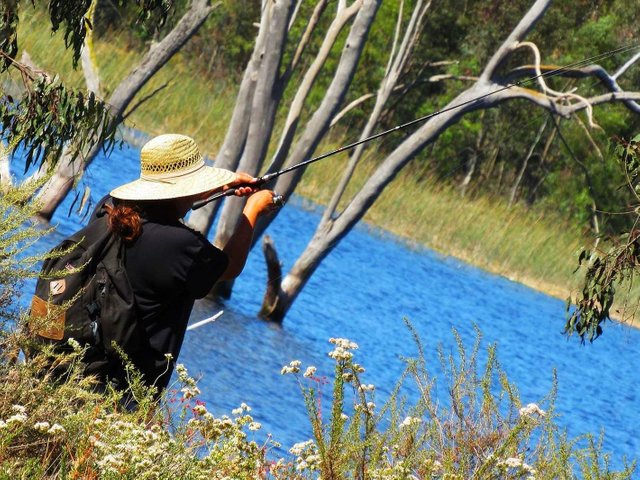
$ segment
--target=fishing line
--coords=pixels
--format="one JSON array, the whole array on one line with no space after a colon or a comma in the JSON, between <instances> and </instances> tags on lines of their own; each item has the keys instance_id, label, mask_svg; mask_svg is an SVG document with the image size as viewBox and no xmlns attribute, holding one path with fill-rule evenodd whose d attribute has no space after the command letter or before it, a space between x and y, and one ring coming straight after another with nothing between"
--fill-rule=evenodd
<instances>
[{"instance_id":1,"label":"fishing line","mask_svg":"<svg viewBox=\"0 0 640 480\"><path fill-rule=\"evenodd\" d=\"M455 105L450 106L380 132L309 159L278 171L266 174L258 178L257 181L247 186L258 187L281 175L363 144L428 120L434 117L482 100L490 96L515 87L525 86L541 78L549 78L557 76L566 71L590 64L596 61L640 48L640 42L621 46L617 48L539 74L507 85L487 93ZM196 210L211 202L223 197L234 195L236 189L232 188L222 192L218 193L206 199L194 203L191 210ZM281 204L282 198L274 198L274 203Z\"/></svg>"}]
</instances>

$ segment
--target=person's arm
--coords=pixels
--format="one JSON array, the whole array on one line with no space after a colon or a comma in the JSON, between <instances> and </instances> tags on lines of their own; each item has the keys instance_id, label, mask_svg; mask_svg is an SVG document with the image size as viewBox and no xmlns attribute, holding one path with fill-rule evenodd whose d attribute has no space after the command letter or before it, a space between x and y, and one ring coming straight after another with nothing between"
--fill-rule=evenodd
<instances>
[{"instance_id":1,"label":"person's arm","mask_svg":"<svg viewBox=\"0 0 640 480\"><path fill-rule=\"evenodd\" d=\"M223 249L229 260L228 266L220 278L220 280L230 280L238 276L242 271L246 262L253 238L254 229L258 219L261 215L269 212L277 208L273 202L274 192L267 190L259 190L250 195L243 210L243 215L239 221L235 231L226 244Z\"/></svg>"}]
</instances>

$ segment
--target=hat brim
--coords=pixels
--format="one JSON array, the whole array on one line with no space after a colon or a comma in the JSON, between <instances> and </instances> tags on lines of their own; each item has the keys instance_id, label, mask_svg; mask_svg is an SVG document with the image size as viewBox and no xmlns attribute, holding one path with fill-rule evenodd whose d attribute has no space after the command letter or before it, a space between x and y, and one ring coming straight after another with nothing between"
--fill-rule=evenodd
<instances>
[{"instance_id":1,"label":"hat brim","mask_svg":"<svg viewBox=\"0 0 640 480\"><path fill-rule=\"evenodd\" d=\"M212 167L206 165L189 174L168 179L157 179L141 178L137 180L123 185L112 190L109 194L114 198L125 200L162 200L178 198L196 195L214 190L230 183L235 180L236 174L228 170Z\"/></svg>"}]
</instances>

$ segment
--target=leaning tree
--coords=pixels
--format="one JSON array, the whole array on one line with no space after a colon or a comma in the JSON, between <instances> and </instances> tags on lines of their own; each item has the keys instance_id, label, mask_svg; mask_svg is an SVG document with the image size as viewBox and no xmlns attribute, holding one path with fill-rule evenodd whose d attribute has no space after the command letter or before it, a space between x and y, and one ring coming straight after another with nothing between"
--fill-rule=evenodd
<instances>
[{"instance_id":1,"label":"leaning tree","mask_svg":"<svg viewBox=\"0 0 640 480\"><path fill-rule=\"evenodd\" d=\"M525 39L550 6L550 0L536 0L490 58L469 87L463 90L436 115L431 116L382 160L355 194L344 200L346 185L353 177L353 170L361 157L363 146L354 150L345 172L308 245L287 273L282 276L273 245L267 241L266 250L270 276L261 316L280 322L320 263L357 223L401 170L449 127L471 112L492 108L506 101L524 100L561 118L574 118L578 112L585 111L588 124L593 125L593 108L604 103L620 102L637 114L640 91L623 91L617 80L622 71L611 74L597 64L580 64L565 68L542 65L537 45ZM287 107L288 115L269 165L269 171L294 165L311 157L334 121L338 119L369 31L381 1L363 0L350 3L340 1L324 43L304 73L291 102ZM289 27L297 13L294 1L268 2L264 9L254 53L242 82L231 125L216 165L231 168L239 168L256 175L263 167L269 142L274 133L275 111L283 100L283 92L307 39L326 3L318 2L294 56L283 66L284 44L288 39ZM417 2L408 22L398 24L385 74L361 137L366 138L377 124L381 107L385 104L414 45L422 20L430 7L430 2ZM300 113L305 99L337 36L336 30L346 28L348 21L350 26L333 77L316 109L305 116L306 123L302 124ZM550 76L598 80L604 91L596 95L582 96L574 90L561 91L551 88L545 79ZM217 242L226 239L241 215L242 199L227 199L223 207L215 236ZM299 169L278 178L273 188L287 199L293 194L305 170ZM192 223L206 232L216 207L212 206L193 215ZM520 51L529 52L530 63L516 67L507 66ZM273 217L260 223L260 232L264 230Z\"/></svg>"},{"instance_id":2,"label":"leaning tree","mask_svg":"<svg viewBox=\"0 0 640 480\"><path fill-rule=\"evenodd\" d=\"M212 5L210 0L191 0L184 14L171 30L160 40L152 43L141 59L120 82L105 101L99 100L99 77L90 58L91 54L91 18L97 1L69 2L65 5L58 2L50 2L49 10L54 31L64 24L66 44L74 50L74 64L81 60L87 86L87 94L80 91L74 94L75 108L86 108L95 118L82 129L78 128L83 123L71 121L70 108L50 91L63 86L48 75L15 58L18 48L17 30L19 1L4 3L1 29L9 32L0 44L0 53L7 67L20 70L23 80L23 97L0 105L10 105L5 111L4 130L9 132L9 141L14 150L20 144L28 145L27 166L35 159L44 158L54 168L36 196L41 206L39 215L48 221L99 151L112 144L117 127L156 92L134 102L145 85L185 44L198 30L218 4ZM160 23L165 21L170 3L165 0L140 1L140 18L150 17ZM42 106L37 110L29 106L31 102L42 102L48 98L52 99L48 109ZM34 129L25 132L20 126L21 116L29 120ZM63 129L54 128L58 119L62 121ZM41 130L48 134L44 140L39 138ZM34 176L41 176L46 170L41 168Z\"/></svg>"}]
</instances>

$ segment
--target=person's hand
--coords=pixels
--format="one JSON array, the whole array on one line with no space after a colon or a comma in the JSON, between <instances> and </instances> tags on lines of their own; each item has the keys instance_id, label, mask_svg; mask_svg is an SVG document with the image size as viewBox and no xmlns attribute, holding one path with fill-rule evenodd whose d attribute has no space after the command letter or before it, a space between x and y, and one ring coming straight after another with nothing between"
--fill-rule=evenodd
<instances>
[{"instance_id":1,"label":"person's hand","mask_svg":"<svg viewBox=\"0 0 640 480\"><path fill-rule=\"evenodd\" d=\"M237 172L234 180L228 184L223 187L223 191L226 191L232 188L236 188L235 189L234 195L241 197L248 196L258 191L257 187L251 186L258 181L258 179L246 173L242 172Z\"/></svg>"},{"instance_id":2,"label":"person's hand","mask_svg":"<svg viewBox=\"0 0 640 480\"><path fill-rule=\"evenodd\" d=\"M276 195L272 190L259 190L250 195L247 201L246 208L258 215L262 215L274 211L280 207L274 202L274 198Z\"/></svg>"}]
</instances>

